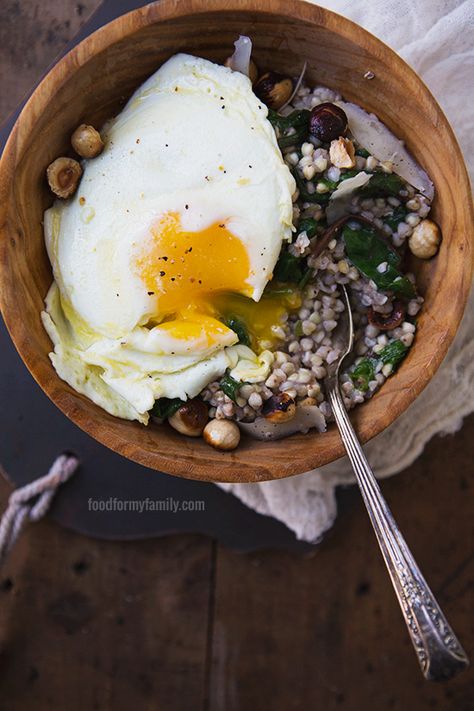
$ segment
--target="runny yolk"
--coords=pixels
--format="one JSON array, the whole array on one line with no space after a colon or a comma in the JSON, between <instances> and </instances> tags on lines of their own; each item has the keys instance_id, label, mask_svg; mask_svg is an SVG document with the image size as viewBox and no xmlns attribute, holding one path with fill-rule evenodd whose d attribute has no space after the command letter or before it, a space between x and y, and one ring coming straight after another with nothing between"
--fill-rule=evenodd
<instances>
[{"instance_id":1,"label":"runny yolk","mask_svg":"<svg viewBox=\"0 0 474 711\"><path fill-rule=\"evenodd\" d=\"M182 229L179 214L170 212L164 215L151 229L152 247L137 260L137 266L141 277L149 291L157 295L157 310L161 317L183 312L191 306L198 308L200 301L212 300L213 293L225 290L239 293L250 296L253 288L246 282L251 274L248 255L244 245L227 227L225 222L214 224L203 230L195 232L188 232Z\"/></svg>"},{"instance_id":2,"label":"runny yolk","mask_svg":"<svg viewBox=\"0 0 474 711\"><path fill-rule=\"evenodd\" d=\"M136 268L150 295L156 297L156 322L168 322L175 338L184 340L193 339L186 322L200 320L210 342L219 341L222 331L213 319L225 323L237 318L246 328L254 350L261 351L265 342L277 343L279 338L274 335L274 327L280 325L285 314L300 308L301 297L298 291L290 288L268 288L258 303L251 299L252 288L248 282L249 277L253 274L245 246L227 227L225 222L214 224L201 231L189 232L182 229L179 214L170 212L165 214L151 229L151 246L136 259Z\"/></svg>"}]
</instances>

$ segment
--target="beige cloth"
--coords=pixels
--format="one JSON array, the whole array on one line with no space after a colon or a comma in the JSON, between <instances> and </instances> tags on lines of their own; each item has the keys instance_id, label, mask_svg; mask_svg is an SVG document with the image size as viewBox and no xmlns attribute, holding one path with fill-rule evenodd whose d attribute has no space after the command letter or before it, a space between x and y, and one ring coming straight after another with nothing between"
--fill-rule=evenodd
<instances>
[{"instance_id":1,"label":"beige cloth","mask_svg":"<svg viewBox=\"0 0 474 711\"><path fill-rule=\"evenodd\" d=\"M328 0L319 4L350 18L390 45L420 74L443 108L455 131L464 153L472 179L474 172L474 112L471 104L474 91L474 3L470 0L371 0ZM409 409L389 428L365 446L365 450L378 477L390 476L406 468L419 456L427 442L436 434L453 433L460 428L464 417L474 410L474 298L472 294L459 332L446 358L436 376ZM349 461L345 458L327 466L290 479L258 484L224 484L220 486L260 513L275 517L292 529L300 540L315 541L333 524L337 511L335 496L336 485L354 482Z\"/></svg>"}]
</instances>

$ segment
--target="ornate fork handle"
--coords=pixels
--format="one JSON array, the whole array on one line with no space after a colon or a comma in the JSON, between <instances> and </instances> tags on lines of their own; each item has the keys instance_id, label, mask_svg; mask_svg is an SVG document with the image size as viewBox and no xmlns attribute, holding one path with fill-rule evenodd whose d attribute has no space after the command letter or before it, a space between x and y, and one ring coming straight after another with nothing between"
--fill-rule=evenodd
<instances>
[{"instance_id":1,"label":"ornate fork handle","mask_svg":"<svg viewBox=\"0 0 474 711\"><path fill-rule=\"evenodd\" d=\"M356 476L360 488L402 611L416 653L425 678L431 680L442 680L450 678L469 665L469 659L451 628L416 563L399 529L384 498L355 433L342 400L335 377L329 388L328 396L339 431Z\"/></svg>"}]
</instances>

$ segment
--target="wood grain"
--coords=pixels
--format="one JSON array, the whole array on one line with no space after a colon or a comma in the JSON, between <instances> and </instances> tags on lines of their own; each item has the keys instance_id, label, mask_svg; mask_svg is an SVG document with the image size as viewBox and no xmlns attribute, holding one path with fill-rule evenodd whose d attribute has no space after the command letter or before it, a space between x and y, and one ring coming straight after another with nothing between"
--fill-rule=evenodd
<instances>
[{"instance_id":1,"label":"wood grain","mask_svg":"<svg viewBox=\"0 0 474 711\"><path fill-rule=\"evenodd\" d=\"M5 117L21 102L26 91L30 91L43 72L86 21L98 4L98 0L83 0L72 4L68 2L58 3L47 2L38 4L16 0L3 0L0 4L0 116Z\"/></svg>"},{"instance_id":2,"label":"wood grain","mask_svg":"<svg viewBox=\"0 0 474 711\"><path fill-rule=\"evenodd\" d=\"M245 557L219 547L217 561L210 711L243 711L248 709L350 711L421 711L434 708L443 711L471 711L474 697L474 672L472 668L447 684L436 684L424 682L359 492L354 488L339 493L340 514L333 529L315 554L305 559L280 552L255 553ZM435 438L422 458L403 473L381 484L385 494L411 548L451 624L458 631L470 655L474 648L474 619L471 612L474 599L474 537L472 467L472 441L474 417L455 438Z\"/></svg>"},{"instance_id":3,"label":"wood grain","mask_svg":"<svg viewBox=\"0 0 474 711\"><path fill-rule=\"evenodd\" d=\"M208 611L211 579L212 542L202 537L184 536L130 543L93 542L45 521L16 545L14 554L0 576L0 671L2 694L1 708L5 711L55 711L68 708L83 711L141 708L145 711L154 711L158 708L179 711L203 708ZM0 485L2 508L5 503L6 483L2 480Z\"/></svg>"},{"instance_id":4,"label":"wood grain","mask_svg":"<svg viewBox=\"0 0 474 711\"><path fill-rule=\"evenodd\" d=\"M222 62L237 33L246 32L255 39L257 65L296 74L305 58L310 62L309 80L328 84L380 115L401 138L433 177L437 191L434 215L441 225L444 239L439 257L416 270L427 302L421 317L416 345L399 371L370 402L355 413L354 420L363 441L383 430L410 404L428 382L442 360L457 329L471 281L473 212L469 185L461 154L447 121L428 90L410 68L386 46L354 24L319 7L294 0L218 0L211 5L204 0L162 0L118 19L86 40L62 60L43 81L26 106L11 137L0 166L0 299L4 318L23 360L48 395L73 421L110 448L149 467L181 476L207 480L256 481L285 477L323 464L342 455L340 440L333 427L324 436L300 436L269 444L246 439L235 453L220 454L199 441L185 439L167 427L147 428L111 417L57 378L47 356L51 346L38 318L52 275L42 242L41 217L50 200L44 181L44 170L51 160L66 150L71 132L83 119L98 124L114 113L141 81L176 51L185 50ZM362 77L369 68L376 74L370 83Z\"/></svg>"},{"instance_id":5,"label":"wood grain","mask_svg":"<svg viewBox=\"0 0 474 711\"><path fill-rule=\"evenodd\" d=\"M471 711L474 694L474 668L444 685L423 681L358 491L353 488L338 493L339 518L315 554L307 558L273 550L244 556L196 536L118 543L88 539L43 521L28 527L0 574L0 664L1 708L7 711L128 711L136 707L148 711L296 711L309 708L327 711L430 711ZM382 483L383 490L428 580L471 658L474 650L474 538L472 466L474 419L472 415L458 435L433 440L418 461L403 473ZM0 477L0 509L4 508L9 487Z\"/></svg>"}]
</instances>

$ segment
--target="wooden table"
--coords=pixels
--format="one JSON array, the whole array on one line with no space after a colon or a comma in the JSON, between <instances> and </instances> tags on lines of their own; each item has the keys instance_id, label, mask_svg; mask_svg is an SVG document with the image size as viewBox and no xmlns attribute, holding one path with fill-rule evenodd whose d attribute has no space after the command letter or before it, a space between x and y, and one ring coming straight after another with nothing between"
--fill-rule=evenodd
<instances>
[{"instance_id":1,"label":"wooden table","mask_svg":"<svg viewBox=\"0 0 474 711\"><path fill-rule=\"evenodd\" d=\"M88 539L62 529L47 521L34 525L24 534L0 575L0 708L4 711L121 711L135 708L145 711L253 711L401 709L405 711L432 709L467 711L474 708L474 675L471 671L444 685L427 684L422 679L366 515L356 490L346 490L339 494L340 515L332 532L313 556L303 557L272 551L242 556L203 537L190 535L137 542L113 543ZM383 483L383 489L407 539L456 631L470 654L474 656L474 580L473 491L474 417L469 417L459 434L433 440L419 460L402 474ZM99 0L48 0L2 0L0 7L0 118L4 118L96 7ZM6 503L10 487L0 479L0 507Z\"/></svg>"}]
</instances>

